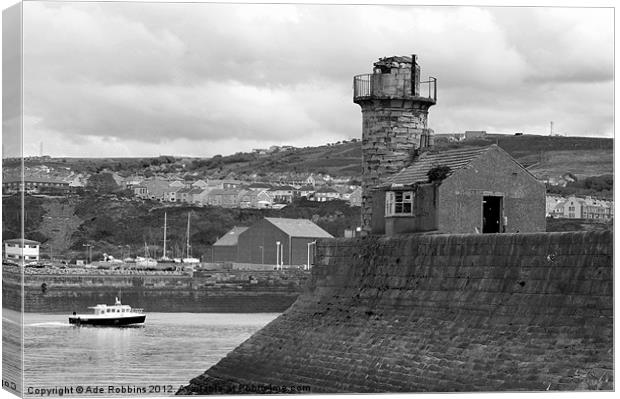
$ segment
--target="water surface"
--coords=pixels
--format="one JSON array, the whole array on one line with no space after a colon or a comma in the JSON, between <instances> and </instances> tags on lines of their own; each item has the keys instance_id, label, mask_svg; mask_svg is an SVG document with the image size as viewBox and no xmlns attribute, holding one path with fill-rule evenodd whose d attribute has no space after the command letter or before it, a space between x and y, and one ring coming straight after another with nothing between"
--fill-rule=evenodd
<instances>
[{"instance_id":1,"label":"water surface","mask_svg":"<svg viewBox=\"0 0 620 399\"><path fill-rule=\"evenodd\" d=\"M274 313L244 314L148 313L144 327L78 327L68 324L68 315L37 314L24 314L24 364L25 374L24 393L29 396L41 396L40 390L73 388L74 395L76 389L82 389L81 396L88 396L93 390L100 397L102 387L105 395L130 396L143 394L144 396L169 395L216 363L228 353L262 327L279 315Z\"/></svg>"}]
</instances>

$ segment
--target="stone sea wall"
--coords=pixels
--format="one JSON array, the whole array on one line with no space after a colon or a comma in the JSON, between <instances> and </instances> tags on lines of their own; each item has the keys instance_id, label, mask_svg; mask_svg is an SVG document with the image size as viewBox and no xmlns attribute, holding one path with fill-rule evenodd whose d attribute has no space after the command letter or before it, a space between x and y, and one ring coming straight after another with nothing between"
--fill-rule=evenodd
<instances>
[{"instance_id":1,"label":"stone sea wall","mask_svg":"<svg viewBox=\"0 0 620 399\"><path fill-rule=\"evenodd\" d=\"M303 387L312 392L411 392L478 391L613 390L613 239L611 231L590 232L477 235L416 235L398 237L324 240L317 245L319 266L315 267L306 290L289 309L180 391L184 394L253 391L258 386L274 393L273 387Z\"/></svg>"},{"instance_id":2,"label":"stone sea wall","mask_svg":"<svg viewBox=\"0 0 620 399\"><path fill-rule=\"evenodd\" d=\"M212 312L231 313L282 312L295 301L309 277L309 273L301 270L287 270L283 271L212 271L195 273L193 277L188 275L140 274L111 275L93 274L26 274L24 282L24 307L26 312L61 313L87 311L87 307L100 303L112 304L116 296L121 296L123 302L153 312ZM19 310L19 286L15 274L3 271L3 306L16 310Z\"/></svg>"}]
</instances>

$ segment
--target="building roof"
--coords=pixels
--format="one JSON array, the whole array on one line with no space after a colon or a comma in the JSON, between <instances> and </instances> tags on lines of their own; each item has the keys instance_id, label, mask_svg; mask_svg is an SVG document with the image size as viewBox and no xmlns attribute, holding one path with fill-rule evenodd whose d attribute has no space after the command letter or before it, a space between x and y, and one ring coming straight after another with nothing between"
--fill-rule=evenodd
<instances>
[{"instance_id":1,"label":"building roof","mask_svg":"<svg viewBox=\"0 0 620 399\"><path fill-rule=\"evenodd\" d=\"M213 246L234 246L238 244L238 236L244 231L248 229L248 227L235 227L232 229L214 243Z\"/></svg>"},{"instance_id":2,"label":"building roof","mask_svg":"<svg viewBox=\"0 0 620 399\"><path fill-rule=\"evenodd\" d=\"M491 149L499 149L498 145L493 145L485 147L466 148L443 151L436 153L424 153L410 166L402 170L386 180L388 185L397 184L407 185L417 183L424 183L429 181L428 172L433 168L439 166L448 166L451 170L448 176L458 170L466 167L474 160ZM515 161L516 165L522 166Z\"/></svg>"},{"instance_id":3,"label":"building roof","mask_svg":"<svg viewBox=\"0 0 620 399\"><path fill-rule=\"evenodd\" d=\"M32 240L25 239L19 238L15 238L17 239L8 239L2 242L12 244L33 245L40 245L40 242Z\"/></svg>"},{"instance_id":4,"label":"building roof","mask_svg":"<svg viewBox=\"0 0 620 399\"><path fill-rule=\"evenodd\" d=\"M239 191L240 190L230 189L224 189L216 188L209 191L209 196L218 195L238 195Z\"/></svg>"},{"instance_id":5,"label":"building roof","mask_svg":"<svg viewBox=\"0 0 620 399\"><path fill-rule=\"evenodd\" d=\"M46 177L24 176L24 182L41 183L48 183L68 185L69 182L62 180ZM12 177L3 178L3 183L16 183L22 182L21 176L10 176Z\"/></svg>"},{"instance_id":6,"label":"building roof","mask_svg":"<svg viewBox=\"0 0 620 399\"><path fill-rule=\"evenodd\" d=\"M271 218L264 218L269 222L288 235L292 237L328 238L332 238L334 237L311 221L306 219Z\"/></svg>"},{"instance_id":7,"label":"building roof","mask_svg":"<svg viewBox=\"0 0 620 399\"><path fill-rule=\"evenodd\" d=\"M248 186L250 188L272 188L272 186L271 185L266 183L256 182L257 183L253 183Z\"/></svg>"},{"instance_id":8,"label":"building roof","mask_svg":"<svg viewBox=\"0 0 620 399\"><path fill-rule=\"evenodd\" d=\"M324 187L316 190L316 193L335 193L339 194L340 193L336 190L330 187Z\"/></svg>"}]
</instances>

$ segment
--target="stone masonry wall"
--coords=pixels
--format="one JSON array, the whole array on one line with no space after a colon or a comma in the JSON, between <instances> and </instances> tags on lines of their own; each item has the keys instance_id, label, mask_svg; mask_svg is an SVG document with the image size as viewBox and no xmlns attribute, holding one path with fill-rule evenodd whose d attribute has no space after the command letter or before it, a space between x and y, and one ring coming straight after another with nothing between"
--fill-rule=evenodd
<instances>
[{"instance_id":1,"label":"stone masonry wall","mask_svg":"<svg viewBox=\"0 0 620 399\"><path fill-rule=\"evenodd\" d=\"M377 392L545 390L613 390L613 297L612 232L597 232L467 235L411 235L386 238L337 239L320 241L317 248L319 262L305 291L289 309L180 391L181 394L250 391L265 386L265 392L278 392L279 387L306 387L312 392Z\"/></svg>"},{"instance_id":2,"label":"stone masonry wall","mask_svg":"<svg viewBox=\"0 0 620 399\"><path fill-rule=\"evenodd\" d=\"M384 182L386 178L404 168L411 160L413 150L420 147L421 138L427 127L428 105L410 100L373 100L362 104L363 123L362 142L362 164L363 168L362 183L362 226L366 231L370 231L372 211L372 198L371 189Z\"/></svg>"},{"instance_id":3,"label":"stone masonry wall","mask_svg":"<svg viewBox=\"0 0 620 399\"><path fill-rule=\"evenodd\" d=\"M56 313L85 312L88 307L100 303L113 303L115 296L121 296L124 302L144 309L149 312L217 312L230 313L281 312L289 307L296 299L309 277L308 271L290 269L281 271L234 270L224 271L207 271L195 272L193 277L186 275L143 275L33 274L26 274L23 286L19 282L20 273L11 272L5 269L3 270L2 293L3 306L15 310L20 310L21 289L23 290L24 308L26 312Z\"/></svg>"}]
</instances>

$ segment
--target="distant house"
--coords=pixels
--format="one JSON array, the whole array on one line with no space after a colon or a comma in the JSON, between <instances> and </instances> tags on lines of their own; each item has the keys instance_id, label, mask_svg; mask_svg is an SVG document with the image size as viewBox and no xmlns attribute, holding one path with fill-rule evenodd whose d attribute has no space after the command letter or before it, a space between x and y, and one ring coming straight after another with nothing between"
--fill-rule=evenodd
<instances>
[{"instance_id":1,"label":"distant house","mask_svg":"<svg viewBox=\"0 0 620 399\"><path fill-rule=\"evenodd\" d=\"M136 186L140 185L144 179L145 178L137 175L131 175L124 179L123 186L124 188L128 189L132 189Z\"/></svg>"},{"instance_id":2,"label":"distant house","mask_svg":"<svg viewBox=\"0 0 620 399\"><path fill-rule=\"evenodd\" d=\"M196 188L192 195L192 203L202 206L207 205L209 204L208 200L209 198L208 196L211 189L204 189Z\"/></svg>"},{"instance_id":3,"label":"distant house","mask_svg":"<svg viewBox=\"0 0 620 399\"><path fill-rule=\"evenodd\" d=\"M187 194L188 199L188 203L195 204L201 204L200 198L200 194L207 190L203 189L203 188L191 186L193 187L190 190Z\"/></svg>"},{"instance_id":4,"label":"distant house","mask_svg":"<svg viewBox=\"0 0 620 399\"><path fill-rule=\"evenodd\" d=\"M313 186L309 185L304 185L297 189L298 196L303 197L309 198L309 196L315 192L315 188Z\"/></svg>"},{"instance_id":5,"label":"distant house","mask_svg":"<svg viewBox=\"0 0 620 399\"><path fill-rule=\"evenodd\" d=\"M230 208L236 207L239 190L229 190L216 188L209 191L207 195L207 204L214 206L218 206Z\"/></svg>"},{"instance_id":6,"label":"distant house","mask_svg":"<svg viewBox=\"0 0 620 399\"><path fill-rule=\"evenodd\" d=\"M10 260L19 263L29 261L35 261L39 260L39 253L40 243L36 241L18 238L19 239L10 239L3 241L3 260Z\"/></svg>"},{"instance_id":7,"label":"distant house","mask_svg":"<svg viewBox=\"0 0 620 399\"><path fill-rule=\"evenodd\" d=\"M205 189L206 188L208 187L208 183L203 180L198 180L192 183L192 187Z\"/></svg>"},{"instance_id":8,"label":"distant house","mask_svg":"<svg viewBox=\"0 0 620 399\"><path fill-rule=\"evenodd\" d=\"M303 219L264 218L239 234L238 239L238 262L245 263L292 265L303 265L308 264L308 259L310 255L310 264L313 264L313 250L312 243L316 240L322 238L333 238L331 235L309 220Z\"/></svg>"},{"instance_id":9,"label":"distant house","mask_svg":"<svg viewBox=\"0 0 620 399\"><path fill-rule=\"evenodd\" d=\"M469 148L423 154L409 166L388 179L386 184L373 193L372 231L376 233L394 234L427 231L437 231L443 233L463 233L540 232L545 231L545 186L496 144L482 148Z\"/></svg>"},{"instance_id":10,"label":"distant house","mask_svg":"<svg viewBox=\"0 0 620 399\"><path fill-rule=\"evenodd\" d=\"M182 181L178 180L174 180L169 183L170 188L171 187L181 188L185 187L185 183Z\"/></svg>"},{"instance_id":11,"label":"distant house","mask_svg":"<svg viewBox=\"0 0 620 399\"><path fill-rule=\"evenodd\" d=\"M613 219L613 201L602 200L593 198L589 196L582 198L572 195L558 203L550 216L561 218L599 220L603 221Z\"/></svg>"},{"instance_id":12,"label":"distant house","mask_svg":"<svg viewBox=\"0 0 620 399\"><path fill-rule=\"evenodd\" d=\"M133 192L135 196L141 199L147 199L148 197L148 191L146 186L138 185L133 187Z\"/></svg>"},{"instance_id":13,"label":"distant house","mask_svg":"<svg viewBox=\"0 0 620 399\"><path fill-rule=\"evenodd\" d=\"M241 233L248 229L248 227L235 227L228 232L214 243L212 247L212 262L236 262L238 258L238 238Z\"/></svg>"},{"instance_id":14,"label":"distant house","mask_svg":"<svg viewBox=\"0 0 620 399\"><path fill-rule=\"evenodd\" d=\"M566 201L564 205L564 217L569 218L584 218L583 214L586 202L584 199L573 196L569 196Z\"/></svg>"},{"instance_id":15,"label":"distant house","mask_svg":"<svg viewBox=\"0 0 620 399\"><path fill-rule=\"evenodd\" d=\"M316 190L312 196L311 200L319 202L324 202L334 200L340 198L340 193L336 190L330 187L323 187Z\"/></svg>"},{"instance_id":16,"label":"distant house","mask_svg":"<svg viewBox=\"0 0 620 399\"><path fill-rule=\"evenodd\" d=\"M273 186L270 184L258 182L256 182L251 184L247 187L247 188L251 190L259 191L271 189Z\"/></svg>"},{"instance_id":17,"label":"distant house","mask_svg":"<svg viewBox=\"0 0 620 399\"><path fill-rule=\"evenodd\" d=\"M356 187L350 195L349 198L349 202L350 206L361 206L362 200L362 191L361 187Z\"/></svg>"},{"instance_id":18,"label":"distant house","mask_svg":"<svg viewBox=\"0 0 620 399\"><path fill-rule=\"evenodd\" d=\"M554 195L547 195L546 198L546 216L552 216L558 204L559 204L566 201L563 197Z\"/></svg>"},{"instance_id":19,"label":"distant house","mask_svg":"<svg viewBox=\"0 0 620 399\"><path fill-rule=\"evenodd\" d=\"M257 198L258 192L253 190L245 189L241 189L238 193L237 199L237 203L240 208L256 208Z\"/></svg>"},{"instance_id":20,"label":"distant house","mask_svg":"<svg viewBox=\"0 0 620 399\"><path fill-rule=\"evenodd\" d=\"M326 179L319 175L315 175L312 173L305 179L305 184L310 185L314 187L321 187L327 184L327 183Z\"/></svg>"},{"instance_id":21,"label":"distant house","mask_svg":"<svg viewBox=\"0 0 620 399\"><path fill-rule=\"evenodd\" d=\"M182 190L182 187L169 187L163 190L163 196L162 200L165 202L178 202L178 198L177 196L179 191Z\"/></svg>"},{"instance_id":22,"label":"distant house","mask_svg":"<svg viewBox=\"0 0 620 399\"><path fill-rule=\"evenodd\" d=\"M23 183L21 177L8 177L2 180L2 193L7 194L16 193L22 190L27 193L65 193L70 191L71 189L67 181L44 177L24 176Z\"/></svg>"},{"instance_id":23,"label":"distant house","mask_svg":"<svg viewBox=\"0 0 620 399\"><path fill-rule=\"evenodd\" d=\"M292 202L295 195L294 194L296 190L293 186L279 186L278 187L274 187L268 191L270 195L273 199L273 202L278 203L288 203Z\"/></svg>"},{"instance_id":24,"label":"distant house","mask_svg":"<svg viewBox=\"0 0 620 399\"><path fill-rule=\"evenodd\" d=\"M474 139L478 139L485 138L487 133L486 131L465 131L464 137L465 135L465 140Z\"/></svg>"},{"instance_id":25,"label":"distant house","mask_svg":"<svg viewBox=\"0 0 620 399\"><path fill-rule=\"evenodd\" d=\"M191 203L192 201L191 193L194 188L188 187L183 187L178 190L176 194L178 203L179 202L186 203Z\"/></svg>"},{"instance_id":26,"label":"distant house","mask_svg":"<svg viewBox=\"0 0 620 399\"><path fill-rule=\"evenodd\" d=\"M232 179L225 179L221 181L222 187L224 189L236 189L240 187L243 183L243 182L238 180Z\"/></svg>"},{"instance_id":27,"label":"distant house","mask_svg":"<svg viewBox=\"0 0 620 399\"><path fill-rule=\"evenodd\" d=\"M163 201L164 199L164 191L170 188L168 181L160 178L155 178L153 179L148 179L142 182L142 185L147 188L148 197L149 199Z\"/></svg>"}]
</instances>

